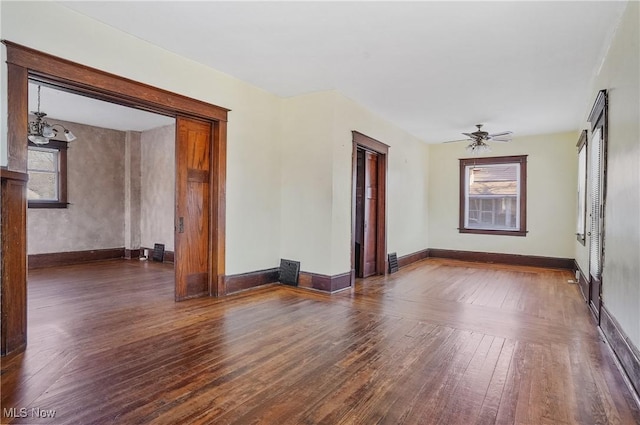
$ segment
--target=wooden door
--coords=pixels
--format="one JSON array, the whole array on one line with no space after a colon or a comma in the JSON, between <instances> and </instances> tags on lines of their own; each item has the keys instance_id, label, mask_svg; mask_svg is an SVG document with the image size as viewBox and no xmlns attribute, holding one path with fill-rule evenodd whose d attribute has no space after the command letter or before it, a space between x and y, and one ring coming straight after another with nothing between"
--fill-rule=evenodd
<instances>
[{"instance_id":1,"label":"wooden door","mask_svg":"<svg viewBox=\"0 0 640 425\"><path fill-rule=\"evenodd\" d=\"M208 295L210 283L210 192L212 123L181 117L177 117L176 160L175 259L175 297L177 301L204 295Z\"/></svg>"},{"instance_id":2,"label":"wooden door","mask_svg":"<svg viewBox=\"0 0 640 425\"><path fill-rule=\"evenodd\" d=\"M365 151L358 148L356 152L356 171L355 200L355 219L354 242L353 250L355 275L360 278L363 277L364 260L362 247L364 243L364 219L365 167Z\"/></svg>"},{"instance_id":3,"label":"wooden door","mask_svg":"<svg viewBox=\"0 0 640 425\"><path fill-rule=\"evenodd\" d=\"M378 156L376 153L365 151L364 156L364 182L363 207L364 222L362 252L361 255L363 259L363 278L377 273L377 231L378 225L377 221L378 201L377 197L378 193Z\"/></svg>"}]
</instances>

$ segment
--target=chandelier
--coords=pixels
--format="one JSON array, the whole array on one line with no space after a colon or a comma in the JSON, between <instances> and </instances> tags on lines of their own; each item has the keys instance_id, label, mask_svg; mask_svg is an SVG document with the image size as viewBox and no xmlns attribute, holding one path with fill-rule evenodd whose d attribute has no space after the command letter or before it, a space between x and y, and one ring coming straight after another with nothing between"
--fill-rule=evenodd
<instances>
[{"instance_id":1,"label":"chandelier","mask_svg":"<svg viewBox=\"0 0 640 425\"><path fill-rule=\"evenodd\" d=\"M472 154L481 154L490 152L491 150L490 146L482 140L480 139L473 139L469 145L466 148L467 151Z\"/></svg>"},{"instance_id":2,"label":"chandelier","mask_svg":"<svg viewBox=\"0 0 640 425\"><path fill-rule=\"evenodd\" d=\"M35 121L30 121L28 124L28 140L35 144L40 145L48 144L51 138L57 137L58 131L55 127L60 127L63 129L65 138L67 142L75 140L76 136L69 130L61 124L49 124L44 118L47 114L40 111L41 87L42 86L38 85L37 111L31 111L36 117Z\"/></svg>"}]
</instances>

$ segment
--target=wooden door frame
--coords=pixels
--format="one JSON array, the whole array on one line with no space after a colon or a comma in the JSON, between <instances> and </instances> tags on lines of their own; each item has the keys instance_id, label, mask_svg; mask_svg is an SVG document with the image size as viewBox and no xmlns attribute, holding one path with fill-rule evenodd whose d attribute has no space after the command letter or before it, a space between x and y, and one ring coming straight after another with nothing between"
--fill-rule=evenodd
<instances>
[{"instance_id":1,"label":"wooden door frame","mask_svg":"<svg viewBox=\"0 0 640 425\"><path fill-rule=\"evenodd\" d=\"M352 135L352 219L350 256L351 266L351 283L353 287L355 279L354 250L356 227L356 190L357 168L357 149L364 149L378 154L378 167L377 206L376 211L377 215L376 256L376 275L382 275L386 274L387 267L386 252L386 193L388 152L389 146L379 141L354 130Z\"/></svg>"},{"instance_id":2,"label":"wooden door frame","mask_svg":"<svg viewBox=\"0 0 640 425\"><path fill-rule=\"evenodd\" d=\"M209 253L211 266L209 284L210 296L225 295L225 211L227 114L229 110L70 61L2 39L7 51L7 100L8 108L7 131L7 143L8 163L2 174L3 179L13 174L25 177L27 169L28 80L33 80L65 91L173 117L180 115L212 122L212 170L211 177ZM19 240L9 240L9 235L17 230L26 234L26 208L22 208L21 223L2 221L0 227L2 262L2 297L1 304L2 320L1 355L23 350L26 344L26 323L13 323L13 318L4 316L5 311L17 312L16 317L26 317L26 287L27 273L26 260L27 254L26 237ZM26 205L26 190L21 201L9 203L4 197L1 201L2 211L13 211Z\"/></svg>"}]
</instances>

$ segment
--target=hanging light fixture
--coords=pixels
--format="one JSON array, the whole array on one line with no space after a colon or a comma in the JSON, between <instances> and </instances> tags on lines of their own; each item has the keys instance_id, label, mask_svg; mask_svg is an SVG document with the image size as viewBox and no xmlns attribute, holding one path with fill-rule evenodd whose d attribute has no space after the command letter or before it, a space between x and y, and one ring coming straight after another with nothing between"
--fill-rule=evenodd
<instances>
[{"instance_id":1,"label":"hanging light fixture","mask_svg":"<svg viewBox=\"0 0 640 425\"><path fill-rule=\"evenodd\" d=\"M55 127L58 126L63 129L65 138L68 142L75 140L76 136L69 130L61 124L49 124L44 118L47 114L40 111L41 86L38 85L37 111L31 111L36 117L35 121L30 121L28 124L28 140L35 144L40 145L48 144L51 138L57 137L58 131Z\"/></svg>"},{"instance_id":2,"label":"hanging light fixture","mask_svg":"<svg viewBox=\"0 0 640 425\"><path fill-rule=\"evenodd\" d=\"M467 151L472 154L481 154L490 152L491 150L490 146L482 140L478 139L474 139L466 148Z\"/></svg>"}]
</instances>

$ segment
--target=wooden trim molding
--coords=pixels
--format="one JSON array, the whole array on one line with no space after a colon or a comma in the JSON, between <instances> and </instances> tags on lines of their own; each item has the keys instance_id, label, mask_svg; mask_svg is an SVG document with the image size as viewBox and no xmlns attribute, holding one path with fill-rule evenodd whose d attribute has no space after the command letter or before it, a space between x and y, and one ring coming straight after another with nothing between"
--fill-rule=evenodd
<instances>
[{"instance_id":1,"label":"wooden trim molding","mask_svg":"<svg viewBox=\"0 0 640 425\"><path fill-rule=\"evenodd\" d=\"M464 251L440 249L429 249L429 257L454 259L473 262L496 263L504 264L562 269L573 270L575 265L575 259L536 256L511 254L482 252Z\"/></svg>"},{"instance_id":2,"label":"wooden trim molding","mask_svg":"<svg viewBox=\"0 0 640 425\"><path fill-rule=\"evenodd\" d=\"M526 211L527 203L527 155L518 155L516 156L484 157L480 158L463 158L459 159L459 171L460 175L459 180L459 225L458 229L460 233L527 237L527 215ZM517 162L520 166L520 197L519 202L520 216L519 229L509 230L503 230L481 229L465 227L465 208L467 200L466 189L466 167L471 165L496 164L512 164Z\"/></svg>"},{"instance_id":3,"label":"wooden trim molding","mask_svg":"<svg viewBox=\"0 0 640 425\"><path fill-rule=\"evenodd\" d=\"M399 257L398 260L398 264L400 268L404 267L429 257L431 255L429 254L430 250L428 248L423 250L419 251Z\"/></svg>"},{"instance_id":4,"label":"wooden trim molding","mask_svg":"<svg viewBox=\"0 0 640 425\"><path fill-rule=\"evenodd\" d=\"M140 259L142 254L142 249L124 249L124 258L127 259Z\"/></svg>"},{"instance_id":5,"label":"wooden trim molding","mask_svg":"<svg viewBox=\"0 0 640 425\"><path fill-rule=\"evenodd\" d=\"M279 268L273 268L246 273L231 275L227 275L224 277L226 290L226 295L227 295L264 285L278 282L279 276Z\"/></svg>"},{"instance_id":6,"label":"wooden trim molding","mask_svg":"<svg viewBox=\"0 0 640 425\"><path fill-rule=\"evenodd\" d=\"M89 262L100 261L125 258L125 248L114 248L112 249L103 249L79 251L64 252L37 254L32 254L28 256L28 268L31 269L77 264Z\"/></svg>"},{"instance_id":7,"label":"wooden trim molding","mask_svg":"<svg viewBox=\"0 0 640 425\"><path fill-rule=\"evenodd\" d=\"M607 96L607 90L604 89L599 91L594 102L592 109L587 120L588 122L592 123L592 130L595 129L598 122L606 111L608 101Z\"/></svg>"},{"instance_id":8,"label":"wooden trim molding","mask_svg":"<svg viewBox=\"0 0 640 425\"><path fill-rule=\"evenodd\" d=\"M184 96L126 78L114 75L98 69L83 65L17 44L3 39L3 44L7 45L7 63L28 69L30 79L62 90L116 103L165 115L169 112L173 114L181 114L220 121L226 121L228 109Z\"/></svg>"},{"instance_id":9,"label":"wooden trim molding","mask_svg":"<svg viewBox=\"0 0 640 425\"><path fill-rule=\"evenodd\" d=\"M28 181L29 177L28 173L9 170L5 167L0 167L0 176L2 180L10 180L26 182Z\"/></svg>"},{"instance_id":10,"label":"wooden trim molding","mask_svg":"<svg viewBox=\"0 0 640 425\"><path fill-rule=\"evenodd\" d=\"M589 286L588 280L576 260L574 269L576 276L577 282L581 293L585 301L588 302Z\"/></svg>"},{"instance_id":11,"label":"wooden trim molding","mask_svg":"<svg viewBox=\"0 0 640 425\"><path fill-rule=\"evenodd\" d=\"M26 196L26 189L28 177L25 173L10 171L2 168L1 173L0 198L0 222L2 227L0 234L0 300L0 355L5 355L12 352L21 351L25 348L27 339L26 278L27 256L26 211L27 207Z\"/></svg>"},{"instance_id":12,"label":"wooden trim molding","mask_svg":"<svg viewBox=\"0 0 640 425\"><path fill-rule=\"evenodd\" d=\"M378 154L378 173L377 180L378 184L377 195L377 226L376 233L377 237L376 244L376 275L382 275L386 274L388 269L387 256L386 212L387 206L386 199L387 179L388 157L389 146L377 140L363 134L354 130L352 132L352 200L351 253L351 270L355 269L354 257L355 253L356 215L356 183L357 161L357 152L358 148L362 148L374 152ZM355 273L349 272L350 276L350 287L355 279Z\"/></svg>"},{"instance_id":13,"label":"wooden trim molding","mask_svg":"<svg viewBox=\"0 0 640 425\"><path fill-rule=\"evenodd\" d=\"M298 286L302 288L313 289L320 291L331 293L350 287L352 278L352 272L348 272L341 274L331 276L300 271L299 276Z\"/></svg>"},{"instance_id":14,"label":"wooden trim molding","mask_svg":"<svg viewBox=\"0 0 640 425\"><path fill-rule=\"evenodd\" d=\"M364 134L354 130L352 131L353 141L357 144L364 148L386 155L388 154L389 147L390 146L386 144L368 136L364 135Z\"/></svg>"},{"instance_id":15,"label":"wooden trim molding","mask_svg":"<svg viewBox=\"0 0 640 425\"><path fill-rule=\"evenodd\" d=\"M633 344L603 303L602 302L601 308L600 323L600 327L608 342L619 361L625 374L626 374L636 395L640 396L640 351Z\"/></svg>"}]
</instances>

